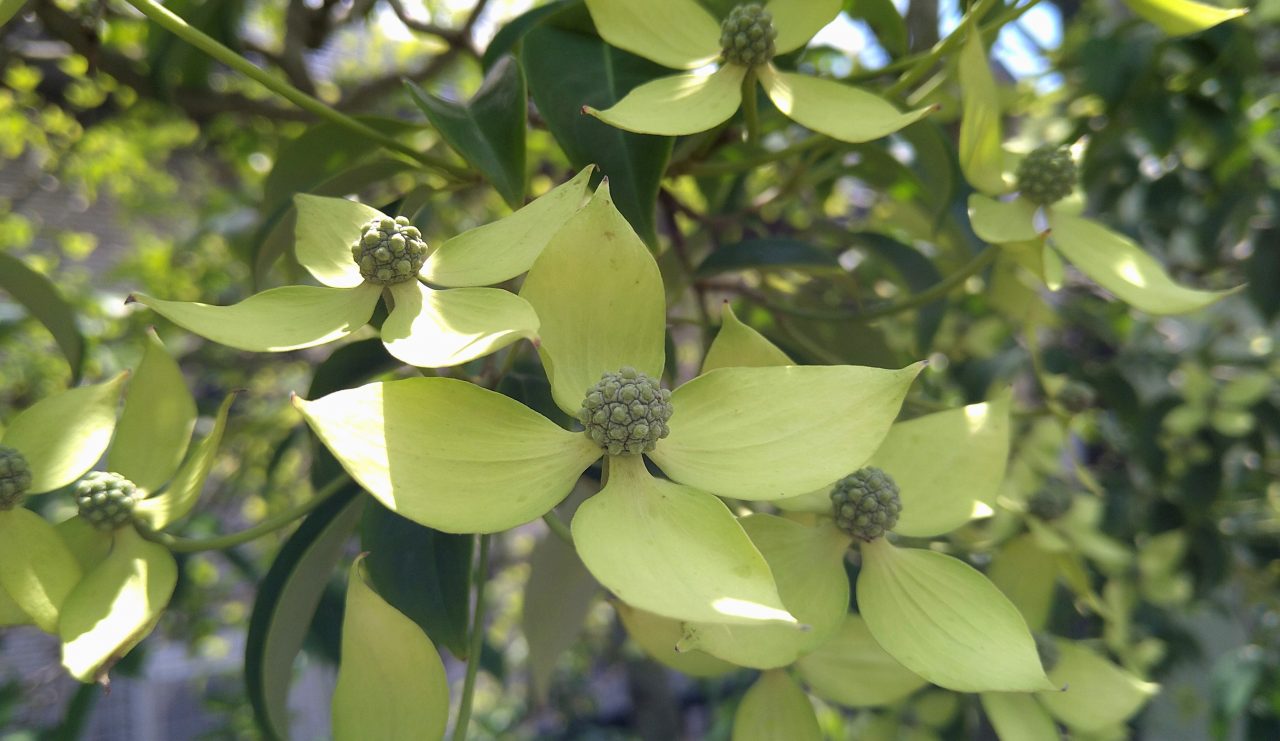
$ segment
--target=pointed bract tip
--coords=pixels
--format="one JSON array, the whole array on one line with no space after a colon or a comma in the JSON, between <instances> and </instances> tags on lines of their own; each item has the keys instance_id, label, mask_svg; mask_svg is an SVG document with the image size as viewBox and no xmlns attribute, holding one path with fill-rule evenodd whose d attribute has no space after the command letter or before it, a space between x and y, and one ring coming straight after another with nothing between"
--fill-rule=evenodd
<instances>
[{"instance_id":1,"label":"pointed bract tip","mask_svg":"<svg viewBox=\"0 0 1280 741\"><path fill-rule=\"evenodd\" d=\"M595 115L598 111L590 106L586 105L583 105L580 110L580 113L586 115Z\"/></svg>"},{"instance_id":2,"label":"pointed bract tip","mask_svg":"<svg viewBox=\"0 0 1280 741\"><path fill-rule=\"evenodd\" d=\"M927 107L928 113L936 113L942 109L942 105L939 103L935 103Z\"/></svg>"},{"instance_id":3,"label":"pointed bract tip","mask_svg":"<svg viewBox=\"0 0 1280 741\"><path fill-rule=\"evenodd\" d=\"M135 294L129 293L124 301L124 305L128 305L139 302Z\"/></svg>"},{"instance_id":4,"label":"pointed bract tip","mask_svg":"<svg viewBox=\"0 0 1280 741\"><path fill-rule=\"evenodd\" d=\"M540 336L535 336L529 339L531 343L535 349L539 349L541 346L541 340Z\"/></svg>"}]
</instances>

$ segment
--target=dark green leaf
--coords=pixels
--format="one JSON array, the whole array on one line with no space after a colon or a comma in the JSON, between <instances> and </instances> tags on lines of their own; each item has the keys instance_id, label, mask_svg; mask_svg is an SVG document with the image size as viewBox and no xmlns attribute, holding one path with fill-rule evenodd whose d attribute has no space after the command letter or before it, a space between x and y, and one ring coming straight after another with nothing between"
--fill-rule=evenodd
<instances>
[{"instance_id":1,"label":"dark green leaf","mask_svg":"<svg viewBox=\"0 0 1280 741\"><path fill-rule=\"evenodd\" d=\"M33 270L15 256L0 251L0 290L7 292L15 301L24 306L31 315L49 330L70 365L73 385L80 378L84 355L85 341L78 328L73 310L62 298L53 284L41 274Z\"/></svg>"},{"instance_id":2,"label":"dark green leaf","mask_svg":"<svg viewBox=\"0 0 1280 741\"><path fill-rule=\"evenodd\" d=\"M933 262L917 250L882 234L871 232L864 232L853 235L855 245L864 249L873 255L890 263L913 293L922 291L937 283L942 277ZM926 354L945 314L946 301L937 301L918 310L916 325L917 353Z\"/></svg>"},{"instance_id":3,"label":"dark green leaf","mask_svg":"<svg viewBox=\"0 0 1280 741\"><path fill-rule=\"evenodd\" d=\"M0 0L0 27L2 27L10 20L20 12L27 0Z\"/></svg>"},{"instance_id":4,"label":"dark green leaf","mask_svg":"<svg viewBox=\"0 0 1280 741\"><path fill-rule=\"evenodd\" d=\"M392 512L372 501L367 508L361 526L362 549L368 552L366 563L369 576L377 593L392 606L417 623L436 644L446 646L456 657L466 658L469 615L469 575L473 545L473 536L444 533L415 523Z\"/></svg>"},{"instance_id":5,"label":"dark green leaf","mask_svg":"<svg viewBox=\"0 0 1280 741\"><path fill-rule=\"evenodd\" d=\"M656 243L655 202L673 143L671 138L626 133L582 113L584 105L606 110L639 84L668 74L672 71L609 46L592 34L571 28L581 28L586 10L572 8L547 18L527 33L522 44L521 57L531 94L544 121L576 169L595 163L609 180L615 204L639 234L650 246Z\"/></svg>"},{"instance_id":6,"label":"dark green leaf","mask_svg":"<svg viewBox=\"0 0 1280 741\"><path fill-rule=\"evenodd\" d=\"M248 629L245 659L245 685L256 717L265 735L274 739L289 738L287 701L295 660L302 646L317 606L344 552L344 546L357 524L366 499L355 485L351 485L317 508L286 542L260 585Z\"/></svg>"},{"instance_id":7,"label":"dark green leaf","mask_svg":"<svg viewBox=\"0 0 1280 741\"><path fill-rule=\"evenodd\" d=\"M506 23L494 36L486 48L482 57L482 66L487 71L500 59L509 52L514 52L526 33L543 19L573 4L580 2L580 0L554 0L554 1L532 9Z\"/></svg>"},{"instance_id":8,"label":"dark green leaf","mask_svg":"<svg viewBox=\"0 0 1280 741\"><path fill-rule=\"evenodd\" d=\"M766 268L834 268L838 266L834 256L806 242L790 239L771 238L747 240L734 244L721 247L707 257L697 268L696 277L703 278L726 272Z\"/></svg>"},{"instance_id":9,"label":"dark green leaf","mask_svg":"<svg viewBox=\"0 0 1280 741\"><path fill-rule=\"evenodd\" d=\"M213 65L210 57L173 34L165 33L150 33L148 39L147 68L158 89L168 91L178 88L197 89L208 89L208 75ZM165 7L181 17L191 26L232 49L239 50L238 30L244 7L244 0L170 0Z\"/></svg>"},{"instance_id":10,"label":"dark green leaf","mask_svg":"<svg viewBox=\"0 0 1280 741\"><path fill-rule=\"evenodd\" d=\"M895 58L906 54L909 49L908 42L908 33L904 19L890 0L846 0L845 7L851 18L865 21L871 28L882 45L891 57Z\"/></svg>"},{"instance_id":11,"label":"dark green leaf","mask_svg":"<svg viewBox=\"0 0 1280 741\"><path fill-rule=\"evenodd\" d=\"M412 98L444 140L469 163L488 179L511 208L516 209L523 205L527 186L525 162L526 146L527 104L525 80L514 57L505 57L491 68L475 96L467 103L455 103L430 95L412 82L406 81L406 86Z\"/></svg>"}]
</instances>

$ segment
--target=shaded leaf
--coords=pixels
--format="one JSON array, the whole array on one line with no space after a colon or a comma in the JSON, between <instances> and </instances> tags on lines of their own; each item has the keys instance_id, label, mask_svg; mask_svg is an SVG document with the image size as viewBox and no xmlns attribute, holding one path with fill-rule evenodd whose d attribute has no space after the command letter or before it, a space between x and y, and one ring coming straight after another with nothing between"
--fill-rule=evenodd
<instances>
[{"instance_id":1,"label":"shaded leaf","mask_svg":"<svg viewBox=\"0 0 1280 741\"><path fill-rule=\"evenodd\" d=\"M785 671L777 670L763 673L744 696L734 715L732 741L773 741L781 738L790 741L820 741L822 735L813 707L808 697Z\"/></svg>"},{"instance_id":2,"label":"shaded leaf","mask_svg":"<svg viewBox=\"0 0 1280 741\"><path fill-rule=\"evenodd\" d=\"M52 282L43 275L32 269L15 256L4 252L0 252L0 290L7 293L24 308L51 333L70 367L73 385L81 378L85 349L85 340L79 329L73 309L62 297ZM20 10L25 0L0 0L0 26L12 16Z\"/></svg>"}]
</instances>

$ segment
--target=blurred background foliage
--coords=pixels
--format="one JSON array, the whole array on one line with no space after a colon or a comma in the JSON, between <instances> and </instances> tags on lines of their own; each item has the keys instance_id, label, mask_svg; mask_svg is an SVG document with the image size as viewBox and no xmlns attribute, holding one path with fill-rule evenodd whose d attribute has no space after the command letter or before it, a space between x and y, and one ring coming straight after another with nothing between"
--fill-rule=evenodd
<instances>
[{"instance_id":1,"label":"blurred background foliage","mask_svg":"<svg viewBox=\"0 0 1280 741\"><path fill-rule=\"evenodd\" d=\"M1082 497L1103 491L1094 534L1118 545L1083 548L1079 579L1065 578L1049 625L1055 634L1103 639L1124 666L1164 684L1164 692L1133 724L1138 738L1280 738L1280 316L1280 0L1260 0L1247 17L1188 38L1168 38L1114 2L1049 1L1000 32L997 48L1015 149L1081 141L1083 185L1091 215L1136 239L1186 285L1249 288L1191 317L1153 318L1110 300L1076 273L1053 295L1029 282L1009 255L967 279L945 300L878 318L875 310L908 299L964 266L983 247L966 225L964 184L953 155L960 93L947 60L908 97L942 104L940 114L884 141L859 146L814 141L789 157L757 164L726 130L676 141L655 203L641 174L628 185L632 220L658 251L672 301L674 374L696 366L722 299L801 362L897 366L922 356L934 361L906 404L909 414L983 400L994 387L1013 384L1020 406L1007 508L952 537L954 550L978 554L1022 529L1025 500L1048 479L1067 480ZM82 375L98 379L136 362L150 314L125 308L129 292L226 304L297 276L290 258L292 193L357 194L371 203L424 212L418 222L434 242L507 212L500 195L482 183L455 185L286 104L112 1L33 0L0 31L0 249L49 277L75 308L88 346ZM469 98L498 54L513 49L545 11L526 1L364 0L173 0L167 6L279 78L414 146L448 155L401 84L402 77L448 99ZM475 726L491 738L668 738L681 734L727 739L734 707L751 678L689 679L660 668L629 643L605 601L588 601L552 636L570 647L535 693L526 680L532 655L519 630L536 529L503 539ZM208 416L227 389L242 388L213 490L204 498L192 534L242 528L307 496L310 454L285 399L308 388L326 349L271 356L244 355L160 325ZM270 538L228 552L187 556L177 597L160 631L192 655L223 668L201 680L208 738L256 737L236 654L255 594L283 539ZM799 66L864 84L883 85L954 26L960 10L949 3L852 0L846 18L795 61ZM934 689L887 710L823 711L824 729L836 738L992 738L970 699ZM0 420L73 379L50 333L0 293ZM0 738L73 733L112 700L57 686L45 693L0 668ZM528 136L532 196L563 180L581 154L563 151L548 128L552 113L533 108ZM574 55L555 60L556 28L525 42L522 59L536 103L551 101ZM323 600L307 644L307 661L323 665L335 657L340 588ZM776 151L797 141L795 129L777 114L765 116L766 143ZM512 394L528 399L538 394L537 367L514 376ZM643 153L651 168L666 156L660 147Z\"/></svg>"}]
</instances>

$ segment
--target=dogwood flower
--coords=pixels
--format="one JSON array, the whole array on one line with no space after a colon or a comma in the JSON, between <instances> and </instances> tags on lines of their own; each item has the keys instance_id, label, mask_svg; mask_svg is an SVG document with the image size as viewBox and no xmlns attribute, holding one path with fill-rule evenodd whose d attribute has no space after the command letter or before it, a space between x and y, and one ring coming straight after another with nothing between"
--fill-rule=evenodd
<instances>
[{"instance_id":1,"label":"dogwood flower","mask_svg":"<svg viewBox=\"0 0 1280 741\"><path fill-rule=\"evenodd\" d=\"M669 618L737 623L795 621L781 602L768 564L718 495L745 500L772 500L802 494L862 464L883 439L920 364L897 370L844 366L722 368L705 373L669 392L658 385L664 366L665 294L657 263L613 204L606 182L549 243L528 274L521 292L542 319L539 348L557 406L580 419L582 430L567 430L508 397L459 380L436 377L375 383L296 404L313 430L356 481L387 507L412 520L443 531L488 533L509 529L545 514L568 494L585 469L604 456L605 486L578 508L571 525L576 551L597 580L625 602ZM670 479L656 478L646 465L646 456Z\"/></svg>"},{"instance_id":2,"label":"dogwood flower","mask_svg":"<svg viewBox=\"0 0 1280 741\"><path fill-rule=\"evenodd\" d=\"M990 244L1028 247L1027 265L1054 291L1063 283L1063 258L1125 303L1152 314L1176 314L1199 310L1240 289L1209 291L1189 289L1174 282L1159 263L1128 238L1079 215L1083 204L1075 194L1076 168L1069 150L1043 147L1028 154L1013 168L1008 168L1010 157L1003 148L999 99L980 36L970 26L958 66L964 96L960 136L960 164L967 179L979 192L969 196L969 215L974 232ZM996 200L992 197L1016 193L1012 199ZM1036 225L1041 218L1047 228Z\"/></svg>"},{"instance_id":3,"label":"dogwood flower","mask_svg":"<svg viewBox=\"0 0 1280 741\"><path fill-rule=\"evenodd\" d=\"M840 0L771 0L765 4L747 3L738 6L720 23L695 0L656 0L641 3L630 0L586 0L599 35L611 45L684 72L642 84L606 111L584 106L584 111L612 126L637 133L675 136L708 130L730 119L747 96L755 96L757 80L780 112L808 128L842 141L857 143L878 139L903 128L934 110L925 108L904 113L879 96L838 82L780 70L772 62L773 57L799 49L837 16L843 6Z\"/></svg>"},{"instance_id":4,"label":"dogwood flower","mask_svg":"<svg viewBox=\"0 0 1280 741\"><path fill-rule=\"evenodd\" d=\"M296 259L324 286L288 286L267 290L229 307L168 301L137 294L136 299L185 329L221 344L248 351L278 352L326 344L353 333L369 321L381 296L386 298L389 310L380 335L390 355L417 367L450 367L485 355L520 339L537 337L538 318L526 301L505 290L482 287L500 283L527 271L550 237L582 204L593 167L587 167L574 178L501 220L464 232L429 253L419 231L403 217L392 218L369 206L344 199L297 195Z\"/></svg>"}]
</instances>

